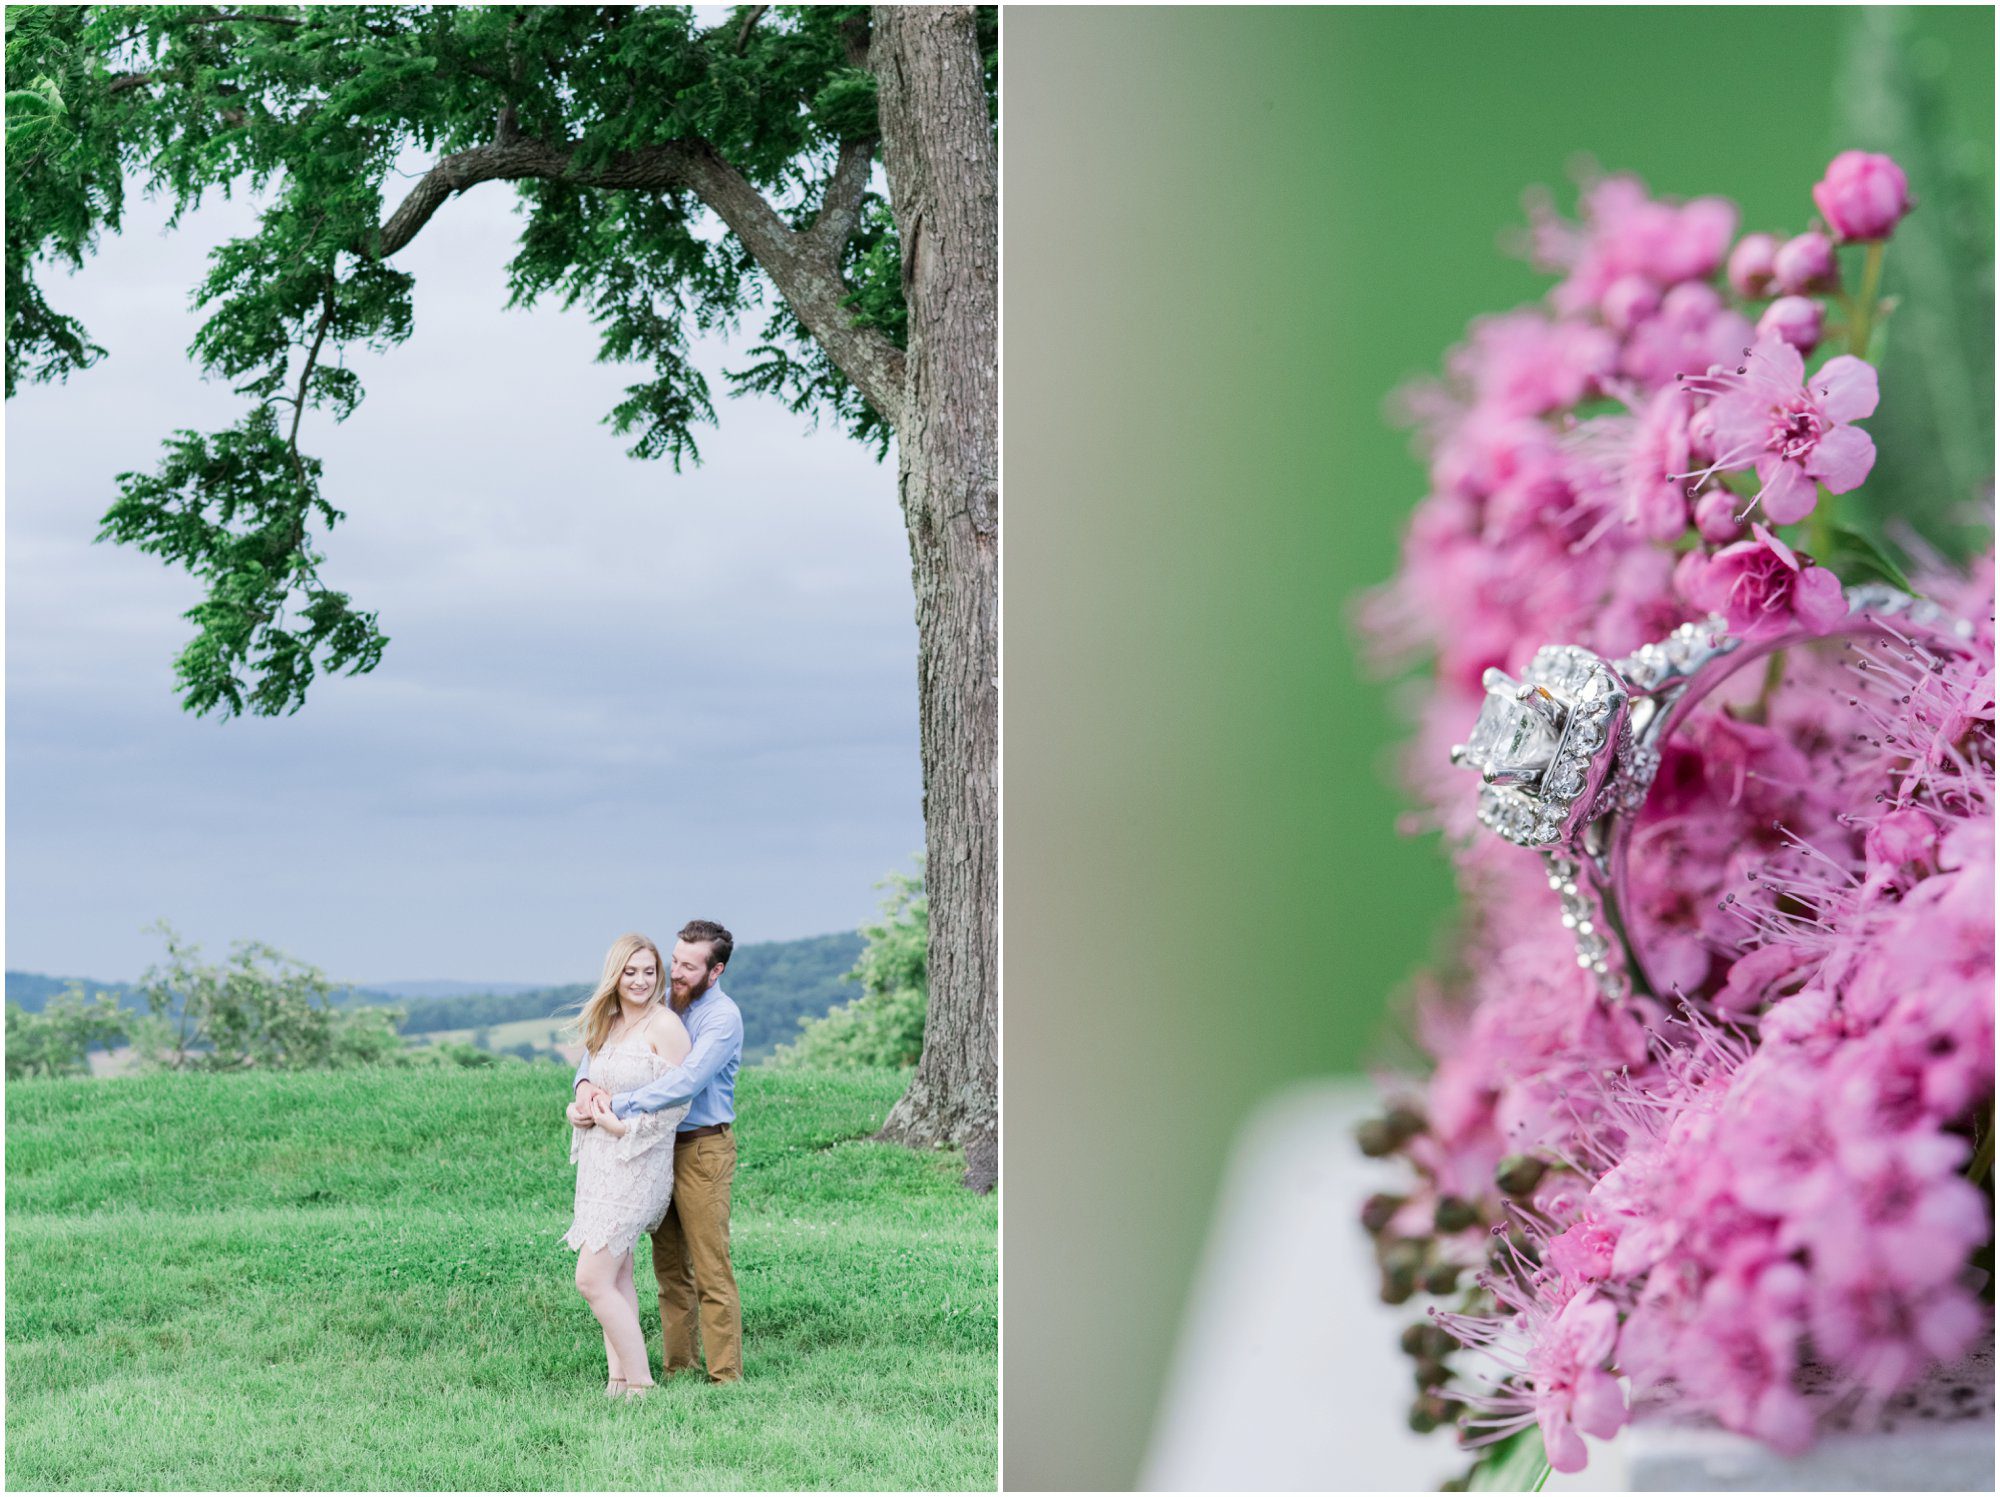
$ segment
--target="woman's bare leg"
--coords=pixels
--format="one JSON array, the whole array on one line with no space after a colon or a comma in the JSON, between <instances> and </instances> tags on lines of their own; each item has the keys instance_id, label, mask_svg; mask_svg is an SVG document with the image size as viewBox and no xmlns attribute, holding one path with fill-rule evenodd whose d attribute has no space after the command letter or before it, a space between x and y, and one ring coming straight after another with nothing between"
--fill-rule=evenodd
<instances>
[{"instance_id":1,"label":"woman's bare leg","mask_svg":"<svg viewBox=\"0 0 2000 1497\"><path fill-rule=\"evenodd\" d=\"M640 1320L635 1281L636 1263L636 1243L635 1248L627 1251L614 1278L625 1307L631 1337L620 1362L628 1386L647 1387L654 1384Z\"/></svg>"},{"instance_id":2,"label":"woman's bare leg","mask_svg":"<svg viewBox=\"0 0 2000 1497\"><path fill-rule=\"evenodd\" d=\"M578 1254L576 1282L601 1326L605 1336L610 1377L623 1376L629 1386L649 1386L652 1381L636 1310L636 1295L631 1285L632 1251L614 1255L607 1250L586 1248ZM645 1377L633 1376L640 1371L647 1372Z\"/></svg>"},{"instance_id":3,"label":"woman's bare leg","mask_svg":"<svg viewBox=\"0 0 2000 1497\"><path fill-rule=\"evenodd\" d=\"M625 1270L617 1277L619 1290L629 1309L635 1325L639 1320L639 1304L635 1286L636 1258L635 1253L628 1254ZM646 1380L651 1381L649 1365L643 1362L640 1367L648 1372ZM641 1343L643 1348L643 1328L641 1334Z\"/></svg>"}]
</instances>

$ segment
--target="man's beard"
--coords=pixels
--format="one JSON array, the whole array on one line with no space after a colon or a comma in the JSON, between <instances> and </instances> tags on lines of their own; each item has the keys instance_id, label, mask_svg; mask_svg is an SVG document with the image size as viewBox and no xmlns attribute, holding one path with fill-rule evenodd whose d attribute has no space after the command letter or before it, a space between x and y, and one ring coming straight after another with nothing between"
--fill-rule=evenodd
<instances>
[{"instance_id":1,"label":"man's beard","mask_svg":"<svg viewBox=\"0 0 2000 1497\"><path fill-rule=\"evenodd\" d=\"M677 982L670 982L670 1003L673 1010L678 1016L712 986L712 981L705 977L698 987L690 986L683 997L682 985Z\"/></svg>"}]
</instances>

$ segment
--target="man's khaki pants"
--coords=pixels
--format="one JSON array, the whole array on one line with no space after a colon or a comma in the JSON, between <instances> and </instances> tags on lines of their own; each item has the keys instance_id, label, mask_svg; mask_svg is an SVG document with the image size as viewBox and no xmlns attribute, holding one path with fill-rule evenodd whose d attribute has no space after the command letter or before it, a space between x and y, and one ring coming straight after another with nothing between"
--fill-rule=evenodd
<instances>
[{"instance_id":1,"label":"man's khaki pants","mask_svg":"<svg viewBox=\"0 0 2000 1497\"><path fill-rule=\"evenodd\" d=\"M664 1345L664 1376L697 1368L697 1321L709 1379L718 1383L742 1379L742 1342L740 1301L729 1258L729 1212L736 1151L732 1130L695 1138L681 1137L676 1141L674 1190L668 1210L651 1237Z\"/></svg>"}]
</instances>

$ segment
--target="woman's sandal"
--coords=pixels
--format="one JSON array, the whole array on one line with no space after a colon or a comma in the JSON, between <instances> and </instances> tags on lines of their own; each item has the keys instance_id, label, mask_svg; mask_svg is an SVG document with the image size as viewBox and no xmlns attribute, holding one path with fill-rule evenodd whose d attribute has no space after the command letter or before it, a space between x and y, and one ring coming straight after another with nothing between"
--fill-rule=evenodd
<instances>
[{"instance_id":1,"label":"woman's sandal","mask_svg":"<svg viewBox=\"0 0 2000 1497\"><path fill-rule=\"evenodd\" d=\"M605 1392L606 1398L616 1398L622 1396L627 1386L625 1379L613 1377L608 1380Z\"/></svg>"},{"instance_id":2,"label":"woman's sandal","mask_svg":"<svg viewBox=\"0 0 2000 1497\"><path fill-rule=\"evenodd\" d=\"M623 1389L622 1397L628 1399L640 1399L648 1395L657 1384L649 1382L642 1384L635 1384L627 1383Z\"/></svg>"}]
</instances>

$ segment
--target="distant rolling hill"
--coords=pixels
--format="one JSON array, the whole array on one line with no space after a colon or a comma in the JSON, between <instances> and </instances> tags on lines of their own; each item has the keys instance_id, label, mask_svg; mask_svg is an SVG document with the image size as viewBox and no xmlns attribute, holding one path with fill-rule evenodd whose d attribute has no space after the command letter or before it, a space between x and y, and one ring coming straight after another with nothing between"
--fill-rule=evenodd
<instances>
[{"instance_id":1,"label":"distant rolling hill","mask_svg":"<svg viewBox=\"0 0 2000 1497\"><path fill-rule=\"evenodd\" d=\"M796 1035L800 1019L819 1016L859 995L858 984L843 980L864 947L864 938L856 931L785 941L746 943L737 947L722 984L744 1013L746 1059L753 1063ZM566 1017L593 990L590 982L556 986L426 980L345 989L340 1002L392 1006L406 1013L401 1032L412 1036L486 1029L519 1021ZM5 999L37 1013L72 979L10 970L5 973ZM108 991L129 1009L145 1006L131 985L80 979L91 996Z\"/></svg>"},{"instance_id":2,"label":"distant rolling hill","mask_svg":"<svg viewBox=\"0 0 2000 1497\"><path fill-rule=\"evenodd\" d=\"M353 991L368 993L371 997L399 999L426 998L445 998L472 995L504 994L537 990L548 985L525 982L477 982L438 980L379 982Z\"/></svg>"}]
</instances>

